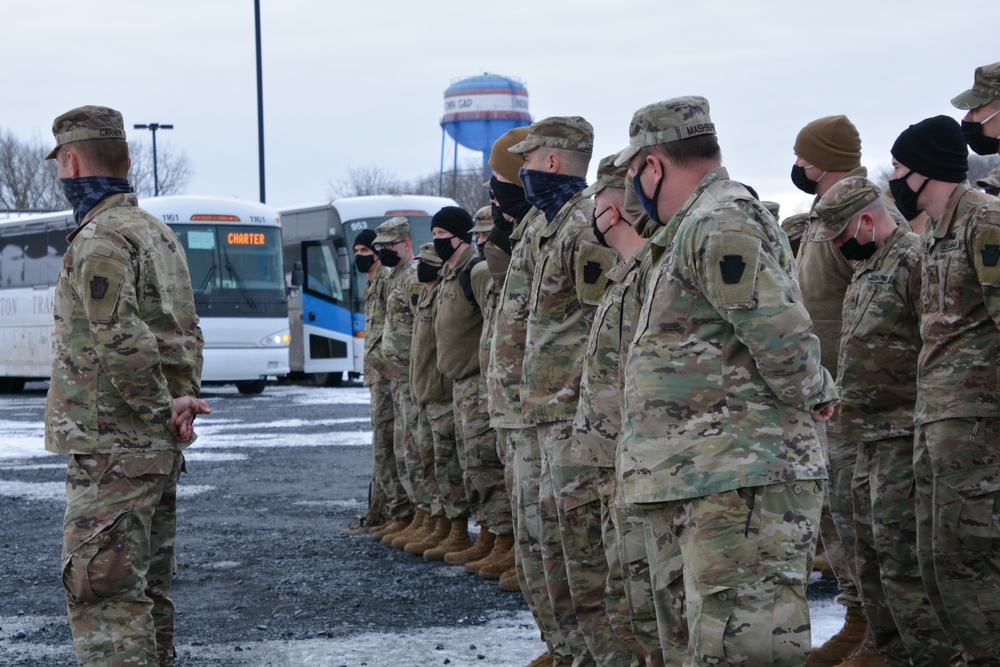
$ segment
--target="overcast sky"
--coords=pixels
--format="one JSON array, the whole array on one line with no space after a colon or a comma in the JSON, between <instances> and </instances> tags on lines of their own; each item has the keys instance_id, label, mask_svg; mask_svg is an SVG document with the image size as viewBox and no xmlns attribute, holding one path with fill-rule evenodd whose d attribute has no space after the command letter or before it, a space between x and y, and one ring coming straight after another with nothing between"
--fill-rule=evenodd
<instances>
[{"instance_id":1,"label":"overcast sky","mask_svg":"<svg viewBox=\"0 0 1000 667\"><path fill-rule=\"evenodd\" d=\"M437 172L441 160L443 93L453 80L486 72L517 78L527 86L531 116L582 115L595 125L595 160L627 145L629 119L637 108L668 97L697 94L708 98L729 173L783 205L782 215L792 214L811 200L791 186L792 145L799 128L816 117L844 113L860 128L864 164L873 170L888 163L891 142L908 125L938 113L961 117L948 101L971 85L975 67L1000 60L995 32L1000 18L1000 3L986 0L973 4L895 0L678 2L673 0L510 0L490 3L473 0L261 0L267 203L279 208L325 201L331 181L344 177L350 167L377 166L404 180ZM108 105L123 111L130 137L149 141L149 131L131 130L132 123L173 123L176 129L157 132L157 144L186 152L195 171L186 193L259 198L254 17L252 0L109 0L99 3L0 0L3 34L0 43L0 127L23 138L50 139L53 117L82 103Z\"/></svg>"}]
</instances>

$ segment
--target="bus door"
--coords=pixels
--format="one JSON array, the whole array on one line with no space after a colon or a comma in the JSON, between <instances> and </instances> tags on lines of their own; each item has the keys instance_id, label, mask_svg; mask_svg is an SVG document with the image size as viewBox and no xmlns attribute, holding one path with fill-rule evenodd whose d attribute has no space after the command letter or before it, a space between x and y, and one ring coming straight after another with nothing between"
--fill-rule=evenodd
<instances>
[{"instance_id":1,"label":"bus door","mask_svg":"<svg viewBox=\"0 0 1000 667\"><path fill-rule=\"evenodd\" d=\"M330 241L304 241L302 245L304 283L302 287L302 307L301 316L304 368L304 373L337 373L354 371L353 352L353 324L348 302L345 298L337 262L337 252Z\"/></svg>"}]
</instances>

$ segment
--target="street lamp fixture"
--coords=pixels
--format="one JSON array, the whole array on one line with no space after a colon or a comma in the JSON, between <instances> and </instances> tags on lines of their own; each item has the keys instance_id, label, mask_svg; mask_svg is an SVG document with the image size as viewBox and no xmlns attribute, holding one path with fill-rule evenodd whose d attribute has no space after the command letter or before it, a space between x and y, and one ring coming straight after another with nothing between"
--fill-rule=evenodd
<instances>
[{"instance_id":1,"label":"street lamp fixture","mask_svg":"<svg viewBox=\"0 0 1000 667\"><path fill-rule=\"evenodd\" d=\"M156 142L156 131L160 129L173 129L173 124L150 123L148 124L134 124L134 129L149 129L152 133L153 156L154 166L154 197L159 195L158 187L157 153Z\"/></svg>"}]
</instances>

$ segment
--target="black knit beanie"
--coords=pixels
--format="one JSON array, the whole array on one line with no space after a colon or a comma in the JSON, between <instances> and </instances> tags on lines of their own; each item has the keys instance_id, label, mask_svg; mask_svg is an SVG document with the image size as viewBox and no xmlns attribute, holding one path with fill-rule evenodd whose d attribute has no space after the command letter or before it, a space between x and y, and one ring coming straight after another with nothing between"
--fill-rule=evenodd
<instances>
[{"instance_id":1,"label":"black knit beanie","mask_svg":"<svg viewBox=\"0 0 1000 667\"><path fill-rule=\"evenodd\" d=\"M968 151L959 123L949 116L939 115L910 126L899 135L892 147L891 154L899 163L919 174L935 180L951 183L960 183L966 179L968 168Z\"/></svg>"},{"instance_id":2,"label":"black knit beanie","mask_svg":"<svg viewBox=\"0 0 1000 667\"><path fill-rule=\"evenodd\" d=\"M449 232L456 237L467 243L471 243L471 231L474 225L471 215L465 210L459 207L447 206L439 210L433 217L431 223L431 229L436 227L441 228Z\"/></svg>"},{"instance_id":3,"label":"black knit beanie","mask_svg":"<svg viewBox=\"0 0 1000 667\"><path fill-rule=\"evenodd\" d=\"M357 234L354 243L356 245L364 245L375 252L374 241L377 235L375 231L370 229L366 229Z\"/></svg>"}]
</instances>

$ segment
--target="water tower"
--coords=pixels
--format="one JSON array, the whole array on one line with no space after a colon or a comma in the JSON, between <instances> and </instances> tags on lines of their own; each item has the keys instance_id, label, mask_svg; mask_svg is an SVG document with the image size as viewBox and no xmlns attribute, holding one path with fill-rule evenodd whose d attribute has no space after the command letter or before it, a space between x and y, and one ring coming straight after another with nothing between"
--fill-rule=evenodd
<instances>
[{"instance_id":1,"label":"water tower","mask_svg":"<svg viewBox=\"0 0 1000 667\"><path fill-rule=\"evenodd\" d=\"M443 178L444 170L446 137L451 137L454 144L452 170L457 170L458 152L459 145L482 154L484 181L491 173L488 162L493 143L506 132L517 127L529 125L532 121L528 108L528 93L523 83L514 79L488 73L482 75L454 80L444 93L444 115L441 120L442 134L441 165L440 171Z\"/></svg>"}]
</instances>

